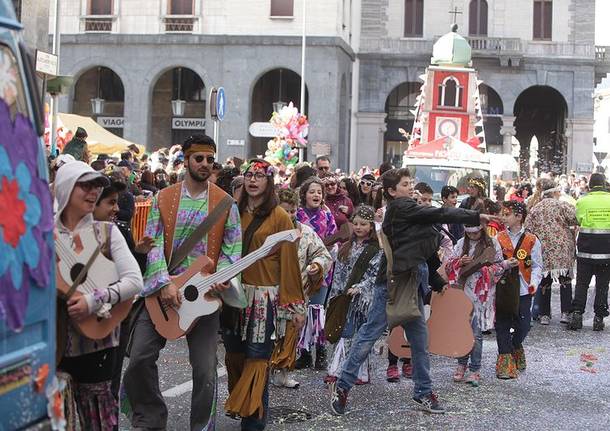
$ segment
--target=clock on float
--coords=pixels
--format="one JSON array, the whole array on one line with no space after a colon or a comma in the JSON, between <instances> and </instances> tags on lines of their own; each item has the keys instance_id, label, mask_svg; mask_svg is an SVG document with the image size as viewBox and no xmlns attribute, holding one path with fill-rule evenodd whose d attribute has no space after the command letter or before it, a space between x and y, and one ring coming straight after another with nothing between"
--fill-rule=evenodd
<instances>
[{"instance_id":1,"label":"clock on float","mask_svg":"<svg viewBox=\"0 0 610 431\"><path fill-rule=\"evenodd\" d=\"M437 137L448 136L457 138L459 133L459 124L457 119L449 118L439 118L437 128Z\"/></svg>"}]
</instances>

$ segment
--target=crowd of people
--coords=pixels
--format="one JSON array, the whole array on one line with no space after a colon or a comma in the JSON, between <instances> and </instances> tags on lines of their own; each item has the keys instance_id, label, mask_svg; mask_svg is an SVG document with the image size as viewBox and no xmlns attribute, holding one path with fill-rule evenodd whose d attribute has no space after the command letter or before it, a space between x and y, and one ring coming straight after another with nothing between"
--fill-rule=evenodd
<instances>
[{"instance_id":1,"label":"crowd of people","mask_svg":"<svg viewBox=\"0 0 610 431\"><path fill-rule=\"evenodd\" d=\"M206 135L193 135L181 145L142 155L135 146L114 159L100 154L96 159L70 145L51 164L57 231L67 239L92 226L103 254L115 264L121 281L110 286L97 286L89 293L60 302L63 330L58 330L58 368L72 376L82 429L109 430L117 427L119 398L134 429L166 429L169 414L159 388L157 360L166 343L145 298L157 298L161 310L178 310L192 295L181 289L177 276L193 269L204 254L212 260L207 272L222 271L261 247L272 234L296 229L300 235L296 243L285 242L231 279L214 282L208 300L221 299L222 309L200 317L185 331L193 379L190 425L192 430L214 429L219 381L216 376L218 335L224 344L229 395L223 406L226 414L241 421L242 430L263 430L267 424L270 384L297 390L299 384L289 372L295 368L325 370L331 412L344 415L350 390L356 385L371 384L370 357L375 342L396 326L403 329L412 351L409 358L388 353L387 382L398 382L402 376L413 380L413 403L428 413L445 413L432 385L424 305L448 289L460 289L472 304L471 326L474 343L468 354L457 359L454 380L476 386L482 384L480 369L495 361L483 357L482 334L494 330L499 351L494 364L498 379L515 379L527 367L525 344L533 319L546 326L552 320L551 285L559 283L561 300L560 320L569 330L581 330L591 276L596 278L593 331L602 331L608 311L608 285L610 278L610 192L604 175L596 173L586 177L543 175L534 184L524 181L517 186L497 183L488 197L489 185L484 178L470 177L465 191L448 184L441 189L439 203L431 187L413 177L408 168L395 168L387 163L349 175L333 169L328 156L284 170L261 159L216 161L216 143ZM103 340L91 340L74 329L74 323L96 313L101 319L111 305L134 300L129 317ZM152 199L144 236L135 242L130 228L137 199ZM83 129L74 136L86 143L86 133ZM125 355L129 359L124 375L120 375Z\"/></svg>"}]
</instances>

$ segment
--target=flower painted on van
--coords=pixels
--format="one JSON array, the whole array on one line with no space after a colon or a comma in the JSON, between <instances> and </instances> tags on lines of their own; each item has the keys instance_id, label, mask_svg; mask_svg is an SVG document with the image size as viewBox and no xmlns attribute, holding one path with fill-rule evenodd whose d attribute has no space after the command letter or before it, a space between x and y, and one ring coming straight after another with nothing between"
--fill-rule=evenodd
<instances>
[{"instance_id":1,"label":"flower painted on van","mask_svg":"<svg viewBox=\"0 0 610 431\"><path fill-rule=\"evenodd\" d=\"M0 297L0 318L5 320L11 330L19 330L23 325L27 306L30 287L45 288L50 282L50 266L52 262L52 232L53 226L51 201L48 186L44 180L40 178L39 153L42 149L30 120L18 113L13 123L7 104L4 100L0 100Z\"/></svg>"}]
</instances>

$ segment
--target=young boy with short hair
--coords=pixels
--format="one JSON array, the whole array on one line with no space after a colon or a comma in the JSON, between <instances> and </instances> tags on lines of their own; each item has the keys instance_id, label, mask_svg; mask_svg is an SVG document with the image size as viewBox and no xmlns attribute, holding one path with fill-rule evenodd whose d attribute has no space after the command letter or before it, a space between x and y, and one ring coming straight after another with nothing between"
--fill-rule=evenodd
<instances>
[{"instance_id":1,"label":"young boy with short hair","mask_svg":"<svg viewBox=\"0 0 610 431\"><path fill-rule=\"evenodd\" d=\"M526 368L526 361L522 343L525 339L530 329L532 299L542 279L542 261L541 244L536 236L525 231L523 226L527 213L525 204L515 201L507 201L503 203L502 214L506 229L498 233L496 237L501 246L504 258L509 260L513 268L518 267L519 292L518 311L507 309L498 296L496 303L496 335L498 347L498 357L496 367L496 376L500 379L512 379L517 377L518 373ZM508 285L497 287L507 289Z\"/></svg>"}]
</instances>

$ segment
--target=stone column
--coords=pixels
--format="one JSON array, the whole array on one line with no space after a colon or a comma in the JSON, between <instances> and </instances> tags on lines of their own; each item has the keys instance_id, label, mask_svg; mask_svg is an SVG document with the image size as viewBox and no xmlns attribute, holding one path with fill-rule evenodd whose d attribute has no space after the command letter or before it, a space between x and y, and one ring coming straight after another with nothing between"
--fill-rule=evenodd
<instances>
[{"instance_id":1,"label":"stone column","mask_svg":"<svg viewBox=\"0 0 610 431\"><path fill-rule=\"evenodd\" d=\"M384 134L386 130L386 126L385 119L387 115L385 112L356 112L357 132L357 141L355 155L356 165L351 167L356 171L363 166L368 166L372 169L377 168L383 160L384 142Z\"/></svg>"},{"instance_id":2,"label":"stone column","mask_svg":"<svg viewBox=\"0 0 610 431\"><path fill-rule=\"evenodd\" d=\"M594 120L586 118L575 118L569 120L566 134L568 141L567 145L568 159L568 169L573 169L582 174L590 174L593 168L593 142Z\"/></svg>"},{"instance_id":3,"label":"stone column","mask_svg":"<svg viewBox=\"0 0 610 431\"><path fill-rule=\"evenodd\" d=\"M124 127L123 134L124 138L131 141L145 146L146 150L151 150L150 146L151 144L150 139L151 133L150 128L151 116L152 94L147 80L130 79L124 81L124 92L125 96L124 103Z\"/></svg>"},{"instance_id":4,"label":"stone column","mask_svg":"<svg viewBox=\"0 0 610 431\"><path fill-rule=\"evenodd\" d=\"M513 137L516 135L516 129L514 125L515 117L502 116L503 125L500 132L503 137L502 152L505 154L512 154Z\"/></svg>"}]
</instances>

